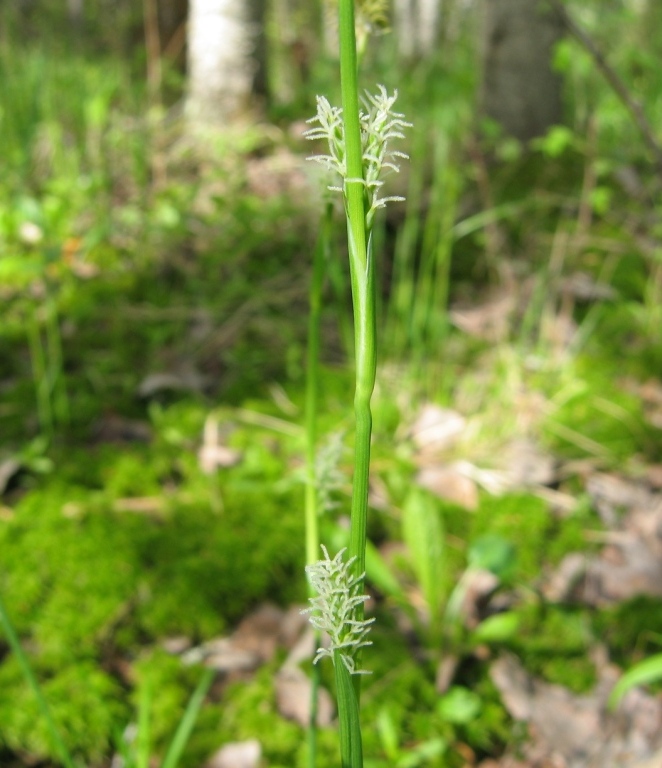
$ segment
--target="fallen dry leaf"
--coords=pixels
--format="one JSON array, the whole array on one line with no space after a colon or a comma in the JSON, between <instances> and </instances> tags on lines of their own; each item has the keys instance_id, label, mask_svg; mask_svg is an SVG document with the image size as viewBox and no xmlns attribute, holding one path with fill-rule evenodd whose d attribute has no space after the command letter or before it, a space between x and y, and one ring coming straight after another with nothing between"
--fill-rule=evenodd
<instances>
[{"instance_id":1,"label":"fallen dry leaf","mask_svg":"<svg viewBox=\"0 0 662 768\"><path fill-rule=\"evenodd\" d=\"M201 663L225 673L244 673L253 671L263 664L272 660L279 647L292 648L308 625L305 616L299 616L300 608L294 607L286 612L272 604L264 603L243 619L234 632L228 637L215 638L203 644L186 650L182 657L186 663Z\"/></svg>"},{"instance_id":2,"label":"fallen dry leaf","mask_svg":"<svg viewBox=\"0 0 662 768\"><path fill-rule=\"evenodd\" d=\"M235 647L255 654L262 663L266 663L274 657L280 640L282 623L285 615L283 611L274 605L266 603L260 606L240 622L231 639Z\"/></svg>"},{"instance_id":3,"label":"fallen dry leaf","mask_svg":"<svg viewBox=\"0 0 662 768\"><path fill-rule=\"evenodd\" d=\"M478 489L475 482L453 466L429 466L420 470L416 477L417 484L440 498L470 510L477 509L479 501Z\"/></svg>"},{"instance_id":4,"label":"fallen dry leaf","mask_svg":"<svg viewBox=\"0 0 662 768\"><path fill-rule=\"evenodd\" d=\"M510 318L517 305L517 298L514 294L508 293L497 297L478 307L464 308L453 308L449 313L452 321L460 330L469 335L482 339L495 342L502 341L507 337L510 329Z\"/></svg>"},{"instance_id":5,"label":"fallen dry leaf","mask_svg":"<svg viewBox=\"0 0 662 768\"><path fill-rule=\"evenodd\" d=\"M616 475L596 472L588 477L587 490L608 531L590 533L590 538L605 545L597 556L580 555L574 552L566 556L543 588L548 598L561 600L572 599L596 606L605 605L643 595L662 597L662 494L652 491L643 484Z\"/></svg>"},{"instance_id":6,"label":"fallen dry leaf","mask_svg":"<svg viewBox=\"0 0 662 768\"><path fill-rule=\"evenodd\" d=\"M205 764L205 768L258 768L261 758L262 751L260 743L256 738L242 742L232 742L227 744L217 751Z\"/></svg>"},{"instance_id":7,"label":"fallen dry leaf","mask_svg":"<svg viewBox=\"0 0 662 768\"><path fill-rule=\"evenodd\" d=\"M533 440L529 438L517 438L503 448L500 454L499 466L505 471L511 488L521 488L550 485L556 479L555 460L551 455L542 450L540 446Z\"/></svg>"},{"instance_id":8,"label":"fallen dry leaf","mask_svg":"<svg viewBox=\"0 0 662 768\"><path fill-rule=\"evenodd\" d=\"M458 412L429 403L422 407L411 428L409 433L416 448L420 451L428 453L444 451L453 446L466 428L466 419Z\"/></svg>"},{"instance_id":9,"label":"fallen dry leaf","mask_svg":"<svg viewBox=\"0 0 662 768\"><path fill-rule=\"evenodd\" d=\"M307 623L306 627L301 633L297 642L293 645L287 658L283 666L296 666L302 662L312 660L316 653L316 649L315 631L308 621L305 617Z\"/></svg>"},{"instance_id":10,"label":"fallen dry leaf","mask_svg":"<svg viewBox=\"0 0 662 768\"><path fill-rule=\"evenodd\" d=\"M205 474L211 474L220 468L225 468L235 466L241 459L240 453L222 444L218 421L214 414L209 414L205 421L203 432L203 441L198 453L198 458L200 467Z\"/></svg>"},{"instance_id":11,"label":"fallen dry leaf","mask_svg":"<svg viewBox=\"0 0 662 768\"><path fill-rule=\"evenodd\" d=\"M615 298L617 294L616 290L610 285L606 283L596 281L593 276L585 272L575 272L562 280L560 288L561 292L569 295L581 301L600 301L609 300Z\"/></svg>"},{"instance_id":12,"label":"fallen dry leaf","mask_svg":"<svg viewBox=\"0 0 662 768\"><path fill-rule=\"evenodd\" d=\"M641 764L651 759L662 746L662 698L649 696L639 689L632 690L624 697L618 710L614 714L607 710L607 699L618 675L612 667L605 664L599 671L601 679L592 694L576 695L561 686L547 683L529 675L515 658L509 656L498 659L491 667L490 674L511 716L528 724L531 741L524 748L524 755L531 760L533 765L557 765L563 768L641 768Z\"/></svg>"},{"instance_id":13,"label":"fallen dry leaf","mask_svg":"<svg viewBox=\"0 0 662 768\"><path fill-rule=\"evenodd\" d=\"M662 490L662 464L654 464L646 467L646 478L651 487L656 490Z\"/></svg>"},{"instance_id":14,"label":"fallen dry leaf","mask_svg":"<svg viewBox=\"0 0 662 768\"><path fill-rule=\"evenodd\" d=\"M641 483L614 474L594 472L587 478L586 489L595 507L604 523L609 527L618 526L622 511L636 507L649 507L652 503L650 491Z\"/></svg>"},{"instance_id":15,"label":"fallen dry leaf","mask_svg":"<svg viewBox=\"0 0 662 768\"><path fill-rule=\"evenodd\" d=\"M275 686L277 707L281 715L296 722L304 728L308 725L310 718L311 692L312 682L299 667L289 666L284 666L276 676ZM319 694L317 720L317 726L324 727L331 725L334 712L333 701L328 691L321 686L318 690Z\"/></svg>"},{"instance_id":16,"label":"fallen dry leaf","mask_svg":"<svg viewBox=\"0 0 662 768\"><path fill-rule=\"evenodd\" d=\"M137 389L137 394L143 398L150 398L163 392L180 392L178 391L198 393L203 392L206 385L204 377L197 371L190 369L183 368L175 372L158 372L147 375L140 383Z\"/></svg>"},{"instance_id":17,"label":"fallen dry leaf","mask_svg":"<svg viewBox=\"0 0 662 768\"><path fill-rule=\"evenodd\" d=\"M252 672L260 666L261 660L256 653L237 647L230 638L218 638L186 651L182 657L185 662L190 664L202 662L207 666L223 673Z\"/></svg>"},{"instance_id":18,"label":"fallen dry leaf","mask_svg":"<svg viewBox=\"0 0 662 768\"><path fill-rule=\"evenodd\" d=\"M285 648L291 651L299 642L302 636L310 626L307 615L301 614L305 606L295 605L287 609L282 618L280 626L280 641Z\"/></svg>"}]
</instances>

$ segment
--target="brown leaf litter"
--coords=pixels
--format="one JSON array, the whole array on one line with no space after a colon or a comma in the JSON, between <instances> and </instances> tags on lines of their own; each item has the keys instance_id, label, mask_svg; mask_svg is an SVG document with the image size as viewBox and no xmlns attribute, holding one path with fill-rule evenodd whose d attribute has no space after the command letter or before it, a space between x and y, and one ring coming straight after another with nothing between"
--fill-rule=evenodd
<instances>
[{"instance_id":1,"label":"brown leaf litter","mask_svg":"<svg viewBox=\"0 0 662 768\"><path fill-rule=\"evenodd\" d=\"M311 680L297 665L302 662L311 662L315 650L312 631L306 617L301 615L301 607L295 606L286 611L270 604L263 604L245 618L230 636L215 638L199 646L189 647L184 637L170 638L162 642L165 649L181 655L185 663L201 663L216 670L223 675L225 682L248 678L263 664L272 663L280 648L290 652L276 675L275 682L276 707L281 715L296 722L304 727L309 723L311 696ZM328 726L332 722L334 711L333 701L328 691L320 686L318 708L318 726ZM228 754L218 752L212 767L230 765Z\"/></svg>"},{"instance_id":2,"label":"brown leaf litter","mask_svg":"<svg viewBox=\"0 0 662 768\"><path fill-rule=\"evenodd\" d=\"M614 474L594 473L587 478L586 489L607 530L589 534L589 539L605 545L596 556L572 552L564 558L559 567L543 587L546 598L557 601L574 600L590 605L603 606L639 596L662 597L662 494L645 482L632 480Z\"/></svg>"},{"instance_id":3,"label":"brown leaf litter","mask_svg":"<svg viewBox=\"0 0 662 768\"><path fill-rule=\"evenodd\" d=\"M527 724L530 740L522 747L520 757L508 756L499 763L500 768L659 768L662 764L662 698L650 696L639 689L628 691L616 712L609 712L607 705L609 694L618 676L618 671L608 664L597 664L600 680L593 693L577 696L561 686L541 681L528 674L514 657L504 656L492 664L490 674L501 695L505 705L512 717Z\"/></svg>"}]
</instances>

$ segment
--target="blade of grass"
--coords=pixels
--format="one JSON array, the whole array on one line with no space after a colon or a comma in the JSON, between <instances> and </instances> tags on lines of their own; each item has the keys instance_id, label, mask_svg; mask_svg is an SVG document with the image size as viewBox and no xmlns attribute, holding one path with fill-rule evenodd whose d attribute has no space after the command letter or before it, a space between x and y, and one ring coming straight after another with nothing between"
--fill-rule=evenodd
<instances>
[{"instance_id":1,"label":"blade of grass","mask_svg":"<svg viewBox=\"0 0 662 768\"><path fill-rule=\"evenodd\" d=\"M67 768L75 768L75 764L63 740L41 688L37 680L28 658L23 649L6 610L2 597L0 595L0 625L4 629L10 648L17 658L23 674L37 701L39 708L50 733L52 744L61 763Z\"/></svg>"},{"instance_id":2,"label":"blade of grass","mask_svg":"<svg viewBox=\"0 0 662 768\"><path fill-rule=\"evenodd\" d=\"M187 744L198 717L201 708L207 693L215 677L215 669L207 669L203 674L189 702L162 763L160 768L176 768Z\"/></svg>"},{"instance_id":3,"label":"blade of grass","mask_svg":"<svg viewBox=\"0 0 662 768\"><path fill-rule=\"evenodd\" d=\"M333 221L333 207L331 203L327 204L314 254L312 278L310 288L310 300L306 378L305 422L306 432L306 462L307 476L305 490L305 515L306 561L308 565L317 560L320 545L318 517L316 465L317 431L317 417L319 394L320 329L322 302L322 293L330 247L331 230ZM314 665L312 672L310 715L308 725L308 766L315 768L317 757L317 718L320 676L319 666ZM315 632L315 648L321 644L321 634Z\"/></svg>"},{"instance_id":4,"label":"blade of grass","mask_svg":"<svg viewBox=\"0 0 662 768\"><path fill-rule=\"evenodd\" d=\"M152 690L149 680L145 680L140 691L138 707L138 727L136 737L135 764L137 768L149 768L150 755L151 751L151 718Z\"/></svg>"}]
</instances>

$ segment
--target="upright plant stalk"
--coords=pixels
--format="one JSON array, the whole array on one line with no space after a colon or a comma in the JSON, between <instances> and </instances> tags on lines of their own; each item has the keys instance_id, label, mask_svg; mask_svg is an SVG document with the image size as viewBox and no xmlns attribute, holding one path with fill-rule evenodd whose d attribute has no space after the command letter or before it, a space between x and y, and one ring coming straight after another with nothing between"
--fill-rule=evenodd
<instances>
[{"instance_id":1,"label":"upright plant stalk","mask_svg":"<svg viewBox=\"0 0 662 768\"><path fill-rule=\"evenodd\" d=\"M370 446L372 427L371 401L376 375L375 308L375 282L370 240L366 229L366 192L359 106L354 6L354 0L339 0L340 69L345 148L346 176L344 183L344 195L347 226L354 323L356 380L354 402L356 429L349 553L349 558L356 557L355 569L358 574L364 573L368 501ZM363 614L359 609L359 620Z\"/></svg>"},{"instance_id":2,"label":"upright plant stalk","mask_svg":"<svg viewBox=\"0 0 662 768\"><path fill-rule=\"evenodd\" d=\"M322 300L322 291L329 251L333 213L333 205L329 202L326 206L321 228L314 254L312 276L310 287L306 371L305 414L306 451L305 518L306 542L306 563L310 564L315 562L319 555L319 537L316 470L317 420L319 385L320 331Z\"/></svg>"},{"instance_id":3,"label":"upright plant stalk","mask_svg":"<svg viewBox=\"0 0 662 768\"><path fill-rule=\"evenodd\" d=\"M355 446L349 553L345 562L343 549L332 560L323 545L324 558L306 566L306 570L314 596L310 600L311 622L317 631L327 633L331 641L329 647L320 646L314 662L328 655L334 662L340 729L341 768L362 768L363 763L360 721L360 675L368 673L360 667L361 648L371 644L367 637L373 619L364 620L364 603L367 598L363 593L368 503L370 448L372 428L371 401L376 375L375 275L372 254L372 227L376 210L398 197L379 198L378 193L383 183L381 176L387 170L398 171L397 159L406 155L388 148L389 139L403 137L402 129L409 125L392 109L398 92L390 96L382 85L374 96L367 92L359 105L354 0L339 0L339 25L342 108L332 107L326 98L317 96L317 115L308 122L318 124L306 133L308 138L327 140L329 154L312 157L339 178L340 184L328 188L342 193L346 216L354 324L355 368Z\"/></svg>"},{"instance_id":4,"label":"upright plant stalk","mask_svg":"<svg viewBox=\"0 0 662 768\"><path fill-rule=\"evenodd\" d=\"M306 563L311 566L317 559L319 551L318 494L316 471L317 419L319 388L320 330L322 301L322 292L328 258L333 214L333 205L329 202L326 207L318 240L314 254L312 276L310 288L310 300L306 370L305 417L306 449L306 476L304 505L305 515ZM320 677L319 667L314 665L312 671L310 709L308 727L308 766L315 768L317 751L317 719ZM321 644L321 634L315 631L315 648Z\"/></svg>"}]
</instances>

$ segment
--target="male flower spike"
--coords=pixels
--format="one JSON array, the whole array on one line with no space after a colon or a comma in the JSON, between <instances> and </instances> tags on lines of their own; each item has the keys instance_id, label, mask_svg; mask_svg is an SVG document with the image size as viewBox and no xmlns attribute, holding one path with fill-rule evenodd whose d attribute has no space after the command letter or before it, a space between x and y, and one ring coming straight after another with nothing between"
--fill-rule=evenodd
<instances>
[{"instance_id":1,"label":"male flower spike","mask_svg":"<svg viewBox=\"0 0 662 768\"><path fill-rule=\"evenodd\" d=\"M331 560L326 549L322 544L324 559L305 567L308 578L317 595L309 600L311 607L302 612L310 614L310 622L315 628L328 634L331 640L329 648L320 647L313 662L316 663L325 656L329 656L335 663L336 651L350 674L369 674L368 670L356 669L355 659L358 649L373 644L366 639L374 618L363 620L357 620L357 607L369 598L360 593L365 573L358 576L352 575L352 566L356 558L343 562L344 548Z\"/></svg>"},{"instance_id":2,"label":"male flower spike","mask_svg":"<svg viewBox=\"0 0 662 768\"><path fill-rule=\"evenodd\" d=\"M382 178L386 171L399 172L399 160L409 158L406 154L388 147L391 140L404 138L403 130L412 125L403 119L405 115L392 111L397 97L397 90L390 97L384 86L379 85L377 94L372 95L367 92L362 100L364 108L360 113L361 136L364 178L360 180L365 186L367 199L366 227L371 228L376 210L383 207L390 201L401 201L405 198L397 196L379 197L378 193L384 182ZM317 96L317 115L306 122L316 125L304 134L309 140L324 139L328 145L329 153L309 157L340 177L341 186L331 184L328 189L344 192L344 182L358 180L347 178L344 131L341 108L332 106L324 96Z\"/></svg>"}]
</instances>

